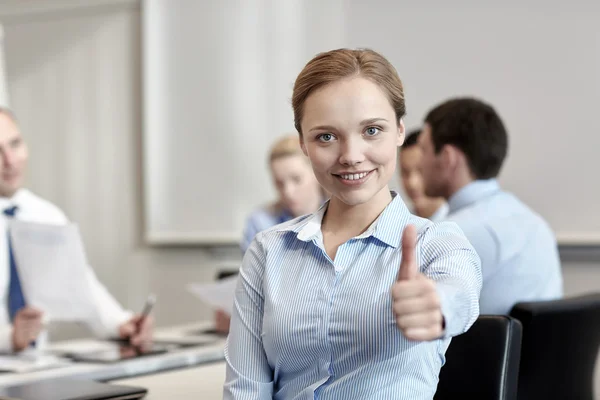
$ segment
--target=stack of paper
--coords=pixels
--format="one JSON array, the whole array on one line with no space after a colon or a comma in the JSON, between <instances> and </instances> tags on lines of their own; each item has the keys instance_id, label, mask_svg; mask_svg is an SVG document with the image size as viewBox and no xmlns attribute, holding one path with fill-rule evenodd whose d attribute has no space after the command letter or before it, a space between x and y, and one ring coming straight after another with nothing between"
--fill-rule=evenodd
<instances>
[{"instance_id":1,"label":"stack of paper","mask_svg":"<svg viewBox=\"0 0 600 400\"><path fill-rule=\"evenodd\" d=\"M220 309L231 315L232 311L235 292L238 277L236 275L215 282L202 284L197 283L189 284L187 287L189 291L210 306L216 309Z\"/></svg>"},{"instance_id":2,"label":"stack of paper","mask_svg":"<svg viewBox=\"0 0 600 400\"><path fill-rule=\"evenodd\" d=\"M45 355L21 354L15 355L0 355L0 372L12 372L21 373L66 366L72 364L70 360L52 355L44 354Z\"/></svg>"},{"instance_id":3,"label":"stack of paper","mask_svg":"<svg viewBox=\"0 0 600 400\"><path fill-rule=\"evenodd\" d=\"M19 272L21 283L26 300L28 304L43 311L47 320L78 321L85 321L94 312L94 301L91 296L92 288L91 283L92 273L88 265L80 235L77 226L72 224L62 226L42 224L13 220L10 224L10 231L13 251Z\"/></svg>"}]
</instances>

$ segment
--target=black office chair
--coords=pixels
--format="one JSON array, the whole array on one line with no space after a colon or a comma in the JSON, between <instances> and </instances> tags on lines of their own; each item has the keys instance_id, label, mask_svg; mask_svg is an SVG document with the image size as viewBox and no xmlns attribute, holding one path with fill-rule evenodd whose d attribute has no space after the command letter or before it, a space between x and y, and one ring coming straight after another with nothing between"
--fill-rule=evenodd
<instances>
[{"instance_id":1,"label":"black office chair","mask_svg":"<svg viewBox=\"0 0 600 400\"><path fill-rule=\"evenodd\" d=\"M451 343L446 353L446 363L441 369L438 386L434 400L450 400L472 398L490 400L512 400L516 399L522 328L520 322L507 316L480 316L467 332L452 339Z\"/></svg>"},{"instance_id":2,"label":"black office chair","mask_svg":"<svg viewBox=\"0 0 600 400\"><path fill-rule=\"evenodd\" d=\"M600 344L600 292L581 296L553 301L519 303L515 305L510 314L522 322L523 328L523 335L518 394L518 400L555 399L593 400L593 390L594 368Z\"/></svg>"}]
</instances>

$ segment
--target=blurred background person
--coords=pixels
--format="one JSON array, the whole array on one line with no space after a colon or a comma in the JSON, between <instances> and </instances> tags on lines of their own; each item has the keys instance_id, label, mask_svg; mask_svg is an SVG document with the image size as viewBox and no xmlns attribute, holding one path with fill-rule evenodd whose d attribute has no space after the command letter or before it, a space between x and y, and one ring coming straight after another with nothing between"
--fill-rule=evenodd
<instances>
[{"instance_id":1,"label":"blurred background person","mask_svg":"<svg viewBox=\"0 0 600 400\"><path fill-rule=\"evenodd\" d=\"M53 225L64 225L69 222L66 216L58 207L23 187L27 167L29 160L29 150L12 112L5 108L0 108L0 211L0 224L3 224L4 231L8 232L10 219ZM22 351L35 341L42 347L45 340L42 311L27 304L10 240L0 241L0 252L5 266L0 269L0 298L5 300L6 307L0 307L0 352ZM91 287L91 297L94 308L93 313L85 322L98 337L119 337L130 340L132 344L139 346L152 342L153 318L136 315L124 310L97 278L92 268L86 265Z\"/></svg>"},{"instance_id":2,"label":"blurred background person","mask_svg":"<svg viewBox=\"0 0 600 400\"><path fill-rule=\"evenodd\" d=\"M447 216L448 208L446 201L443 197L430 197L425 194L423 179L420 169L420 164L422 157L422 152L418 144L418 138L421 132L420 128L409 132L404 143L399 149L399 172L404 192L409 198L413 206L413 213L421 217L429 219L434 222L441 221Z\"/></svg>"},{"instance_id":3,"label":"blurred background person","mask_svg":"<svg viewBox=\"0 0 600 400\"><path fill-rule=\"evenodd\" d=\"M557 243L553 232L545 220L515 196L502 190L497 180L508 150L508 135L500 117L492 106L474 98L454 98L438 105L428 112L419 142L423 155L421 167L425 184L425 193L430 196L442 196L447 199L449 208L448 220L455 222L459 225L481 258L483 283L480 299L480 314L508 314L516 302L548 300L563 297L562 275Z\"/></svg>"},{"instance_id":4,"label":"blurred background person","mask_svg":"<svg viewBox=\"0 0 600 400\"><path fill-rule=\"evenodd\" d=\"M258 208L248 217L244 230L241 248L244 254L258 232L300 216L311 213L317 210L324 200L323 190L316 179L308 160L301 150L298 134L290 134L278 140L271 148L268 161L273 183L277 191L278 198L275 202Z\"/></svg>"},{"instance_id":5,"label":"blurred background person","mask_svg":"<svg viewBox=\"0 0 600 400\"><path fill-rule=\"evenodd\" d=\"M325 199L325 193L315 177L308 158L304 155L300 146L298 134L291 134L277 140L270 149L268 161L273 182L278 194L278 198L275 202L258 208L248 217L245 227L241 244L241 248L244 253L250 245L256 234L275 225L286 222L300 216L312 213L318 209ZM215 330L220 333L225 333L229 332L230 317L224 310L216 310L215 315ZM232 274L220 273L220 277Z\"/></svg>"}]
</instances>

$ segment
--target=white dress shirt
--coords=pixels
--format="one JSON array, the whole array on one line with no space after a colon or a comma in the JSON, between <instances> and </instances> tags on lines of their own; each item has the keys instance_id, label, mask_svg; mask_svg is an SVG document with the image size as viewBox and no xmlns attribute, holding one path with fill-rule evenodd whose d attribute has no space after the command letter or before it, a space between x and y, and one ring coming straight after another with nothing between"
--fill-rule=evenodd
<instances>
[{"instance_id":1,"label":"white dress shirt","mask_svg":"<svg viewBox=\"0 0 600 400\"><path fill-rule=\"evenodd\" d=\"M6 232L8 219L1 211L12 206L18 206L18 210L14 218L19 220L38 223L60 225L68 224L68 220L64 213L56 206L25 189L21 189L11 198L0 197L0 232L4 232L0 241L0 352L12 351L12 328L8 312L8 296L10 277L10 270L8 244ZM93 314L85 322L99 337L117 336L119 326L130 318L132 313L124 310L106 289L98 280L91 267L87 266L91 284L95 308ZM43 347L46 337L45 331L40 336L36 342L36 347Z\"/></svg>"}]
</instances>

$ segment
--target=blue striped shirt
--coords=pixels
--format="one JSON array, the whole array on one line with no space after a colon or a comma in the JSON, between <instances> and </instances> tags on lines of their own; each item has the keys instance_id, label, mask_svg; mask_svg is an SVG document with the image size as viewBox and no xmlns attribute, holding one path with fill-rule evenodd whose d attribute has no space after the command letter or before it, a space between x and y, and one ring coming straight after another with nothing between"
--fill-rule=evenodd
<instances>
[{"instance_id":1,"label":"blue striped shirt","mask_svg":"<svg viewBox=\"0 0 600 400\"><path fill-rule=\"evenodd\" d=\"M478 316L478 303L481 286L480 260L472 247L457 226L452 223L435 224L411 214L397 194L393 193L394 198L377 219L365 232L340 246L333 261L324 251L321 222L328 203L312 215L301 217L259 233L245 255L236 291L230 332L226 348L227 373L224 391L224 399L411 399L431 399L436 389L439 371L444 362L444 354L451 337L466 331ZM418 234L416 253L421 272L436 282L446 326L445 336L432 342L408 341L397 327L392 308L390 289L396 279L401 259L401 235L408 223L416 225Z\"/></svg>"},{"instance_id":2,"label":"blue striped shirt","mask_svg":"<svg viewBox=\"0 0 600 400\"><path fill-rule=\"evenodd\" d=\"M474 181L456 192L449 200L449 220L459 225L481 258L483 283L480 299L480 310L482 314L508 314L515 303L523 301L535 301L556 299L562 297L563 289L562 275L557 243L551 229L543 219L514 196L501 190L496 179Z\"/></svg>"}]
</instances>

